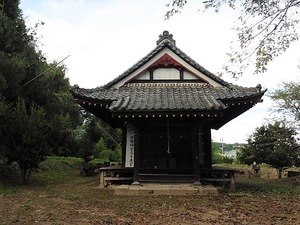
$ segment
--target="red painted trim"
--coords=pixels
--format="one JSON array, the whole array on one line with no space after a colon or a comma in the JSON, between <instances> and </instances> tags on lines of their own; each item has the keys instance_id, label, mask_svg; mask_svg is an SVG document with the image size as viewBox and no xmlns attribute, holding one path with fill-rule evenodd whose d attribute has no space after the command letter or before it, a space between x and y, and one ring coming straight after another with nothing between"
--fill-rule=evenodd
<instances>
[{"instance_id":1,"label":"red painted trim","mask_svg":"<svg viewBox=\"0 0 300 225\"><path fill-rule=\"evenodd\" d=\"M148 67L149 68L153 68L153 66L156 70L156 67L169 67L167 66L174 67L179 67L183 68L183 67L180 63L175 60L170 56L166 53L161 57Z\"/></svg>"}]
</instances>

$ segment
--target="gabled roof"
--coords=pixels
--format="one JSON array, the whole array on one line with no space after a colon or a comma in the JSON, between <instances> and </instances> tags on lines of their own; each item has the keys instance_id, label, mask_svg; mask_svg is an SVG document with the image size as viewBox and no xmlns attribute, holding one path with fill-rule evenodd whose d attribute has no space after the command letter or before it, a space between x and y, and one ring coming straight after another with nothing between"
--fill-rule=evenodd
<instances>
[{"instance_id":1,"label":"gabled roof","mask_svg":"<svg viewBox=\"0 0 300 225\"><path fill-rule=\"evenodd\" d=\"M154 49L143 58L127 70L122 74L104 86L106 88L110 88L114 86L114 85L122 80L127 78L127 77L138 69L140 68L152 59L159 53L164 49L166 48L170 50L177 56L192 67L194 68L209 78L220 84L224 86L229 86L229 84L217 76L210 72L200 65L181 50L175 45L175 40L173 39L173 35L168 32L169 31L164 31L162 35L159 36L159 40L157 41L157 45L155 49Z\"/></svg>"},{"instance_id":2,"label":"gabled roof","mask_svg":"<svg viewBox=\"0 0 300 225\"><path fill-rule=\"evenodd\" d=\"M257 103L262 101L262 97L267 90L262 90L260 85L248 88L234 85L226 82L205 69L176 47L175 42L170 32L164 31L157 42L157 47L133 66L116 78L104 86L93 89L84 89L74 85L72 92L78 103L101 119L114 126L120 126L125 122L127 118L148 118L176 116L190 118L204 117L210 121L211 127L217 129L229 121L238 116L252 107ZM161 78L171 78L164 80Z\"/></svg>"}]
</instances>

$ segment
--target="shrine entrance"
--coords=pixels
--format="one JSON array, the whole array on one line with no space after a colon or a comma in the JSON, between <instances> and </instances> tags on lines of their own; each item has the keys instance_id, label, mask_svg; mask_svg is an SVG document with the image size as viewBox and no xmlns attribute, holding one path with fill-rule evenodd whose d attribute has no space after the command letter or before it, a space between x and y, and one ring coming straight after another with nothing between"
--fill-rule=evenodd
<instances>
[{"instance_id":1,"label":"shrine entrance","mask_svg":"<svg viewBox=\"0 0 300 225\"><path fill-rule=\"evenodd\" d=\"M181 125L183 126L166 123L167 124L156 126L148 126L140 129L140 140L139 144L140 154L140 169L148 171L154 170L157 172L162 171L160 172L176 173L176 171L180 171L181 174L184 171L191 171L192 173L194 167L193 162L193 156L192 145L193 141L192 128L193 127Z\"/></svg>"}]
</instances>

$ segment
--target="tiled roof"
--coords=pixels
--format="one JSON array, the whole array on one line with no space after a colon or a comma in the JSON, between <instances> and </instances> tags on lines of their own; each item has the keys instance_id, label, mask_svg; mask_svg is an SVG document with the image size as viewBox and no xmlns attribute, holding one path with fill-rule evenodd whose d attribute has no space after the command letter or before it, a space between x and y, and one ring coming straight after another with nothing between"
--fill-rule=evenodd
<instances>
[{"instance_id":1,"label":"tiled roof","mask_svg":"<svg viewBox=\"0 0 300 225\"><path fill-rule=\"evenodd\" d=\"M82 106L95 115L113 126L118 127L122 126L128 116L131 118L148 118L150 114L152 118L164 116L168 117L169 115L189 118L206 117L206 121L210 121L211 127L217 129L249 109L260 101L266 90L262 90L261 86L249 88L233 85L212 74L189 57L175 45L175 41L166 30L159 37L156 48L134 65L118 77L104 86L92 89L85 89L74 86L72 90L72 94ZM165 48L168 48L175 54L192 67L220 85L215 85L214 82L205 83L192 81L187 79L180 78L180 80L156 80L150 75L148 79L131 82L122 82L125 81L130 81L130 76L137 70L145 65ZM116 85L119 81L121 85Z\"/></svg>"},{"instance_id":2,"label":"tiled roof","mask_svg":"<svg viewBox=\"0 0 300 225\"><path fill-rule=\"evenodd\" d=\"M82 100L94 102L110 102L109 110L113 112L145 111L149 112L154 111L196 111L223 110L227 107L225 102L234 101L243 103L257 97L261 97L265 91L261 91L261 87L253 88L246 88L238 86L222 87L214 87L208 84L200 83L188 83L184 84L180 83L169 83L163 84L153 83L151 84L129 84L118 89L107 88L103 87L94 89L81 89L77 87L73 89L73 95L81 99Z\"/></svg>"}]
</instances>

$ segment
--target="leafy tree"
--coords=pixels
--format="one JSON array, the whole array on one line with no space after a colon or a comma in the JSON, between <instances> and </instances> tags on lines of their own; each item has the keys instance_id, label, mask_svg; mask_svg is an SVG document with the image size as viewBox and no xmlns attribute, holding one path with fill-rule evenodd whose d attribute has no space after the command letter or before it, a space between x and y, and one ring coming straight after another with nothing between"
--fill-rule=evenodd
<instances>
[{"instance_id":1,"label":"leafy tree","mask_svg":"<svg viewBox=\"0 0 300 225\"><path fill-rule=\"evenodd\" d=\"M4 134L3 130L6 128L8 117L10 113L10 111L9 106L1 95L0 96L0 141L0 159L3 154L3 148L7 145L4 142Z\"/></svg>"},{"instance_id":2,"label":"leafy tree","mask_svg":"<svg viewBox=\"0 0 300 225\"><path fill-rule=\"evenodd\" d=\"M83 124L83 119L80 113L79 105L75 104L74 100L70 92L70 87L69 80L65 76L65 66L55 66L47 73L36 82L30 84L28 90L26 90L31 101L35 102L44 108L46 112L46 116L50 126L50 138L52 140L50 147L52 150L52 154L64 156L75 156L72 152L73 144L73 131Z\"/></svg>"},{"instance_id":3,"label":"leafy tree","mask_svg":"<svg viewBox=\"0 0 300 225\"><path fill-rule=\"evenodd\" d=\"M271 93L271 99L275 101L276 105L276 106L272 108L274 112L275 111L281 113L289 120L290 120L295 124L299 125L300 117L300 86L298 82L290 81L292 82L283 82L281 88L278 89Z\"/></svg>"},{"instance_id":4,"label":"leafy tree","mask_svg":"<svg viewBox=\"0 0 300 225\"><path fill-rule=\"evenodd\" d=\"M8 0L0 2L0 90L2 95L9 101L16 101L20 93L23 82L30 76L35 76L39 71L37 65L45 60L40 52L36 51L35 46L34 30L27 29L24 21L22 17L22 13L19 7L19 1L15 0Z\"/></svg>"},{"instance_id":5,"label":"leafy tree","mask_svg":"<svg viewBox=\"0 0 300 225\"><path fill-rule=\"evenodd\" d=\"M219 144L215 142L212 142L212 147L211 145L212 153L212 163L214 164L218 164L222 163L222 155L220 153Z\"/></svg>"},{"instance_id":6,"label":"leafy tree","mask_svg":"<svg viewBox=\"0 0 300 225\"><path fill-rule=\"evenodd\" d=\"M93 159L97 158L103 161L116 161L114 160L120 161L119 158L121 158L121 149L120 145L121 141L121 134L122 134L120 129L115 129L111 127L107 124L102 121L84 110L81 110L81 114L83 118L83 124L75 130L74 130L73 134L75 139L75 143L73 145L75 156L82 157L87 162Z\"/></svg>"},{"instance_id":7,"label":"leafy tree","mask_svg":"<svg viewBox=\"0 0 300 225\"><path fill-rule=\"evenodd\" d=\"M92 142L97 143L102 137L104 141L108 149L115 149L121 142L122 137L122 133L121 129L117 129L113 128L112 127L96 117L89 113L87 113L85 118L87 126L86 125L86 130L87 134Z\"/></svg>"},{"instance_id":8,"label":"leafy tree","mask_svg":"<svg viewBox=\"0 0 300 225\"><path fill-rule=\"evenodd\" d=\"M94 147L94 143L90 141L90 140L86 132L84 125L83 125L75 130L74 130L73 134L74 138L74 143L73 147L74 151L73 152L74 156L83 158L85 162L86 163L87 163L92 160L95 156L99 155L95 148Z\"/></svg>"},{"instance_id":9,"label":"leafy tree","mask_svg":"<svg viewBox=\"0 0 300 225\"><path fill-rule=\"evenodd\" d=\"M121 162L121 158L122 154L121 151L121 144L118 144L114 150L107 148L106 142L105 142L103 137L101 137L99 141L95 144L95 156L96 158L100 158L103 162Z\"/></svg>"},{"instance_id":10,"label":"leafy tree","mask_svg":"<svg viewBox=\"0 0 300 225\"><path fill-rule=\"evenodd\" d=\"M107 149L103 150L100 154L100 159L104 162L121 162L121 150L120 148L115 150Z\"/></svg>"},{"instance_id":11,"label":"leafy tree","mask_svg":"<svg viewBox=\"0 0 300 225\"><path fill-rule=\"evenodd\" d=\"M51 141L48 147L52 150L48 153L59 155L72 155L72 147L74 143L73 134L73 130L83 123L80 115L79 106L74 103L70 90L69 80L65 76L65 67L61 66L57 63L48 64L42 54L37 48L35 35L38 24L33 28L27 28L20 9L18 0L6 0L0 2L0 98L1 104L5 104L6 108L10 105L15 106L18 99L23 99L26 106L31 105L35 105L44 109L45 115L49 125L48 136ZM5 113L1 115L3 121L6 117ZM1 142L2 146L8 143Z\"/></svg>"},{"instance_id":12,"label":"leafy tree","mask_svg":"<svg viewBox=\"0 0 300 225\"><path fill-rule=\"evenodd\" d=\"M104 141L103 137L101 137L99 141L95 144L95 149L97 153L98 153L96 157L100 156L101 153L107 150L107 147L105 142Z\"/></svg>"},{"instance_id":13,"label":"leafy tree","mask_svg":"<svg viewBox=\"0 0 300 225\"><path fill-rule=\"evenodd\" d=\"M78 105L74 103L70 90L69 80L65 76L65 67L58 64L59 63L48 64L42 54L37 48L35 35L38 24L33 28L27 28L20 9L18 0L6 0L0 2L0 155L9 163L16 161L21 171L23 183L27 183L29 179L32 169L45 159L48 154L67 155L75 155L72 151L75 143L77 144L73 134L77 127L82 124L82 119Z\"/></svg>"},{"instance_id":14,"label":"leafy tree","mask_svg":"<svg viewBox=\"0 0 300 225\"><path fill-rule=\"evenodd\" d=\"M212 163L215 164L219 164L223 163L230 164L234 162L234 158L224 155L221 154L220 145L221 143L216 142L212 142ZM232 144L223 144L223 146L232 146Z\"/></svg>"},{"instance_id":15,"label":"leafy tree","mask_svg":"<svg viewBox=\"0 0 300 225\"><path fill-rule=\"evenodd\" d=\"M7 1L1 1L0 6L0 103L1 107L0 117L1 127L0 134L1 142L0 146L1 148L0 153L7 162L17 161L21 171L23 182L27 183L32 170L40 161L44 159L46 152L45 143L45 130L48 126L44 123L44 111L35 104L24 100L25 98L21 96L21 89L24 81L37 70L39 63L44 61L42 55L35 50L35 40L33 34L29 32L22 17L21 11L19 8L19 1L15 0L9 0Z\"/></svg>"},{"instance_id":16,"label":"leafy tree","mask_svg":"<svg viewBox=\"0 0 300 225\"><path fill-rule=\"evenodd\" d=\"M23 184L27 184L33 168L37 167L39 163L45 160L47 153L48 124L46 119L44 110L37 106L32 104L27 109L24 100L18 100L15 106L10 108L10 114L7 116L6 125L1 132L1 136L6 144L1 146L1 152L5 159L7 163L16 162L20 168Z\"/></svg>"},{"instance_id":17,"label":"leafy tree","mask_svg":"<svg viewBox=\"0 0 300 225\"><path fill-rule=\"evenodd\" d=\"M235 161L233 157L225 155L223 156L222 157L222 163L227 164L231 164Z\"/></svg>"},{"instance_id":18,"label":"leafy tree","mask_svg":"<svg viewBox=\"0 0 300 225\"><path fill-rule=\"evenodd\" d=\"M295 138L296 133L295 129L286 126L284 122L275 121L274 123L270 123L257 128L252 135L251 134L247 141L247 145L244 145L240 150L238 154L238 160L243 163L250 164L254 162L259 164L266 163L278 169L279 178L281 178L281 174L284 167L291 166L300 166L300 147Z\"/></svg>"},{"instance_id":19,"label":"leafy tree","mask_svg":"<svg viewBox=\"0 0 300 225\"><path fill-rule=\"evenodd\" d=\"M122 159L122 151L121 144L118 144L116 148L113 150L113 154L111 160L114 162L118 162L120 163Z\"/></svg>"},{"instance_id":20,"label":"leafy tree","mask_svg":"<svg viewBox=\"0 0 300 225\"><path fill-rule=\"evenodd\" d=\"M109 162L113 160L111 160L113 153L113 151L111 149L107 148L107 146L105 142L104 141L103 137L101 137L99 141L95 144L95 148L97 156L95 156L99 158L104 162Z\"/></svg>"},{"instance_id":21,"label":"leafy tree","mask_svg":"<svg viewBox=\"0 0 300 225\"><path fill-rule=\"evenodd\" d=\"M214 9L216 13L220 10L221 6L226 5L233 9L238 10L240 14L238 18L240 24L234 28L237 33L238 45L233 46L230 53L228 53L229 59L229 65L225 67L225 71L230 73L234 76L241 75L248 65L253 64L255 67L255 73L265 72L269 63L275 58L284 52L289 48L292 43L298 40L299 34L297 31L297 25L299 22L300 4L300 0L245 0L241 1L235 0L203 0L204 9ZM167 6L169 9L165 16L168 19L175 14L180 13L181 11L188 2L187 0L171 0ZM237 69L233 68L237 65Z\"/></svg>"}]
</instances>

